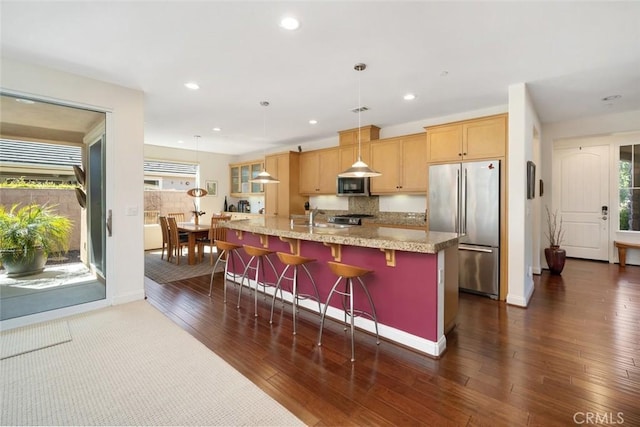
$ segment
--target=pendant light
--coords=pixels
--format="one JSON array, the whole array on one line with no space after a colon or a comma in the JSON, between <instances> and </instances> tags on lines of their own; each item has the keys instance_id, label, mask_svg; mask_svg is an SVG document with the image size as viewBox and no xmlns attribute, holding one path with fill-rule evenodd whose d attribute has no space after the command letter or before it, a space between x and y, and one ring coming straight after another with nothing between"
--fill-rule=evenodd
<instances>
[{"instance_id":1,"label":"pendant light","mask_svg":"<svg viewBox=\"0 0 640 427\"><path fill-rule=\"evenodd\" d=\"M267 164L263 164L263 170L254 178L248 181L252 183L269 184L275 184L281 182L276 178L271 176L266 170L266 165ZM266 110L264 110L263 119L263 134L266 140ZM261 101L260 104L261 106L266 108L270 105L268 101ZM266 163L266 158L264 162Z\"/></svg>"},{"instance_id":2,"label":"pendant light","mask_svg":"<svg viewBox=\"0 0 640 427\"><path fill-rule=\"evenodd\" d=\"M357 161L349 168L338 175L340 177L373 177L380 176L382 174L370 168L366 163L362 161L361 154L361 113L362 109L361 102L361 79L359 76L358 83L358 109L357 107L358 115L358 154ZM360 72L366 69L366 64L362 63L358 63L353 67L356 71Z\"/></svg>"},{"instance_id":3,"label":"pendant light","mask_svg":"<svg viewBox=\"0 0 640 427\"><path fill-rule=\"evenodd\" d=\"M194 135L196 143L196 162L198 170L196 177L195 188L189 189L187 192L188 195L196 198L205 196L209 193L204 189L200 187L200 176L198 156L198 152L200 135ZM196 206L197 211L198 210Z\"/></svg>"}]
</instances>

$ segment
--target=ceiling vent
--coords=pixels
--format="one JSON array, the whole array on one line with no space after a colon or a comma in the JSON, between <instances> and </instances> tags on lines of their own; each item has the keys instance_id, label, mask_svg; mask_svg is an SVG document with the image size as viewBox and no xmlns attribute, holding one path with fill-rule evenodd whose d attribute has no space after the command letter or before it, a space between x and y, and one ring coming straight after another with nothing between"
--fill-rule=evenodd
<instances>
[{"instance_id":1,"label":"ceiling vent","mask_svg":"<svg viewBox=\"0 0 640 427\"><path fill-rule=\"evenodd\" d=\"M354 113L364 112L369 110L369 107L365 106L360 106L362 107L357 107L351 110L350 111Z\"/></svg>"}]
</instances>

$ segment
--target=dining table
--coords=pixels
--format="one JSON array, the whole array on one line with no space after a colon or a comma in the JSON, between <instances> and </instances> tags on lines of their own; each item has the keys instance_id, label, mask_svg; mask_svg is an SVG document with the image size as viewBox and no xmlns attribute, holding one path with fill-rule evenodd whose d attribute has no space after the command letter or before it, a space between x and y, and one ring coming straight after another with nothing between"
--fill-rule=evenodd
<instances>
[{"instance_id":1,"label":"dining table","mask_svg":"<svg viewBox=\"0 0 640 427\"><path fill-rule=\"evenodd\" d=\"M210 228L210 224L197 224L190 222L178 222L177 227L179 232L186 232L188 236L188 265L194 265L197 263L196 250L196 242L198 238L203 237L207 237Z\"/></svg>"}]
</instances>

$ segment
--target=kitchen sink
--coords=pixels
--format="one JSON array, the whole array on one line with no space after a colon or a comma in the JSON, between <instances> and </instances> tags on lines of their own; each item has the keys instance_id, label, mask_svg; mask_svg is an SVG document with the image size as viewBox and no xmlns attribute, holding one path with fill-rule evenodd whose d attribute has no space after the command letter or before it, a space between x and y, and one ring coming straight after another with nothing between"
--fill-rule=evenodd
<instances>
[{"instance_id":1,"label":"kitchen sink","mask_svg":"<svg viewBox=\"0 0 640 427\"><path fill-rule=\"evenodd\" d=\"M324 223L316 223L315 222L314 227L321 228L336 228L338 229L354 227L352 226L354 225L346 224L326 223L322 222Z\"/></svg>"}]
</instances>

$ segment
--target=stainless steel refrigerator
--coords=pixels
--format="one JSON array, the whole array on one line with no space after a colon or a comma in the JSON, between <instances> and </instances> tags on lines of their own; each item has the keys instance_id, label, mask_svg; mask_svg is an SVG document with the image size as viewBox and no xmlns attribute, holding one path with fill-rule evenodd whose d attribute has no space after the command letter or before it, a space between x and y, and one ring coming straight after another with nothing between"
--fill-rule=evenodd
<instances>
[{"instance_id":1,"label":"stainless steel refrigerator","mask_svg":"<svg viewBox=\"0 0 640 427\"><path fill-rule=\"evenodd\" d=\"M460 290L486 295L497 299L499 294L500 222L500 160L454 163L429 166L429 200L428 204L429 222L429 231L459 232L459 286Z\"/></svg>"}]
</instances>

